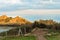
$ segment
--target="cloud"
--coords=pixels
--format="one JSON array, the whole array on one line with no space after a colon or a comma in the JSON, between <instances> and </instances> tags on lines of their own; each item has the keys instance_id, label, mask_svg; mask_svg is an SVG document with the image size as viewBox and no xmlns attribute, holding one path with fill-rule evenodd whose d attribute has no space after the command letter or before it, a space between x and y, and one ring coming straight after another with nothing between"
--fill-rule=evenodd
<instances>
[{"instance_id":1,"label":"cloud","mask_svg":"<svg viewBox=\"0 0 60 40\"><path fill-rule=\"evenodd\" d=\"M60 9L60 5L59 7L60 3L59 0L55 1L57 0L0 0L0 12L5 11L12 11L17 10L30 9Z\"/></svg>"},{"instance_id":2,"label":"cloud","mask_svg":"<svg viewBox=\"0 0 60 40\"><path fill-rule=\"evenodd\" d=\"M0 12L1 13L5 13L11 16L12 13L13 17L15 15L25 15L23 14L27 15L25 14L30 15L35 15L33 14L40 15L51 14L60 14L60 10L55 9L51 10L53 9L50 10L46 9L38 9L40 10L32 9L27 9L25 10L19 10L8 12Z\"/></svg>"},{"instance_id":3,"label":"cloud","mask_svg":"<svg viewBox=\"0 0 60 40\"><path fill-rule=\"evenodd\" d=\"M33 20L46 19L53 19L59 21L60 19L60 10L46 10L48 9L44 10L46 9L42 10L44 9L40 10L38 10L32 9L34 10L30 9L26 9L28 10L20 10L8 12L0 12L0 15L7 14L5 15L13 17L20 16L28 20L32 21Z\"/></svg>"},{"instance_id":4,"label":"cloud","mask_svg":"<svg viewBox=\"0 0 60 40\"><path fill-rule=\"evenodd\" d=\"M55 2L60 2L60 0L52 0Z\"/></svg>"},{"instance_id":5,"label":"cloud","mask_svg":"<svg viewBox=\"0 0 60 40\"><path fill-rule=\"evenodd\" d=\"M22 4L22 1L20 0L0 0L0 3L7 4Z\"/></svg>"},{"instance_id":6,"label":"cloud","mask_svg":"<svg viewBox=\"0 0 60 40\"><path fill-rule=\"evenodd\" d=\"M60 1L58 0L41 0L40 2L44 4L60 4Z\"/></svg>"},{"instance_id":7,"label":"cloud","mask_svg":"<svg viewBox=\"0 0 60 40\"><path fill-rule=\"evenodd\" d=\"M23 2L20 0L0 0L0 10L2 10L10 8L11 10L10 6L11 7L14 5L19 5L17 4L22 5L23 5Z\"/></svg>"}]
</instances>

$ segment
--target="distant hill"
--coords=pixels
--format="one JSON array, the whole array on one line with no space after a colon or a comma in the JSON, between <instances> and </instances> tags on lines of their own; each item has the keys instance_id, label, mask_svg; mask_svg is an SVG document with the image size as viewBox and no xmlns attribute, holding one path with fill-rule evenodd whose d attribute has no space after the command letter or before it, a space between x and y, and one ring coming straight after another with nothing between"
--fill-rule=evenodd
<instances>
[{"instance_id":1,"label":"distant hill","mask_svg":"<svg viewBox=\"0 0 60 40\"><path fill-rule=\"evenodd\" d=\"M29 23L27 24L31 23L31 22L21 17L17 16L15 18L9 17L5 15L1 15L3 16L0 16L0 25L11 24L20 24L18 25L26 24Z\"/></svg>"}]
</instances>

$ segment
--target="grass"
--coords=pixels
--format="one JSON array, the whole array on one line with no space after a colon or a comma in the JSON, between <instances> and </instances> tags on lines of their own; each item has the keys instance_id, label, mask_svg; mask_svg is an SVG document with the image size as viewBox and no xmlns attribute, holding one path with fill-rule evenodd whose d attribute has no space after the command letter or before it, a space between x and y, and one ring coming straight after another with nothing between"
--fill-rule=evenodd
<instances>
[{"instance_id":1,"label":"grass","mask_svg":"<svg viewBox=\"0 0 60 40\"><path fill-rule=\"evenodd\" d=\"M45 36L47 40L60 40L60 32L59 31L55 31L49 30L49 33L47 33L52 35L47 35Z\"/></svg>"},{"instance_id":2,"label":"grass","mask_svg":"<svg viewBox=\"0 0 60 40\"><path fill-rule=\"evenodd\" d=\"M60 35L55 35L57 36L49 36L45 37L48 39L46 40L60 40Z\"/></svg>"},{"instance_id":3,"label":"grass","mask_svg":"<svg viewBox=\"0 0 60 40\"><path fill-rule=\"evenodd\" d=\"M8 37L1 39L0 40L36 40L36 37L34 36L27 36L25 37Z\"/></svg>"}]
</instances>

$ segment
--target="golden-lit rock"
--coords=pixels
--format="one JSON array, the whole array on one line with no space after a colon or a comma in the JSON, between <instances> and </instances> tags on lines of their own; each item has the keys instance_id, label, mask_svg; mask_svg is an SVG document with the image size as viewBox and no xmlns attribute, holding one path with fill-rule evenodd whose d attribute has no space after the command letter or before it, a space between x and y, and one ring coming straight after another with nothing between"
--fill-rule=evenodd
<instances>
[{"instance_id":1,"label":"golden-lit rock","mask_svg":"<svg viewBox=\"0 0 60 40\"><path fill-rule=\"evenodd\" d=\"M24 24L28 21L18 16L14 18L9 21L11 23L15 23Z\"/></svg>"},{"instance_id":2,"label":"golden-lit rock","mask_svg":"<svg viewBox=\"0 0 60 40\"><path fill-rule=\"evenodd\" d=\"M55 24L55 21L51 20L40 20L39 22L47 25L51 25Z\"/></svg>"},{"instance_id":3,"label":"golden-lit rock","mask_svg":"<svg viewBox=\"0 0 60 40\"><path fill-rule=\"evenodd\" d=\"M7 15L3 15L1 16L0 17L0 24L21 24L19 25L23 24L30 23L30 22L18 16L14 18L10 17L5 16Z\"/></svg>"}]
</instances>

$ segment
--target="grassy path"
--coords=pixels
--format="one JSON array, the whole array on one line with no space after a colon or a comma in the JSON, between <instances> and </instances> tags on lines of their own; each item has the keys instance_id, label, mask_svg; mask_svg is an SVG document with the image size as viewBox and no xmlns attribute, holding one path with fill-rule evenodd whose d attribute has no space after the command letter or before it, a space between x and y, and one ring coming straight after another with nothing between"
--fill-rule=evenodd
<instances>
[{"instance_id":1,"label":"grassy path","mask_svg":"<svg viewBox=\"0 0 60 40\"><path fill-rule=\"evenodd\" d=\"M37 38L37 40L47 40L44 36L46 32L42 29L37 28L33 33Z\"/></svg>"}]
</instances>

